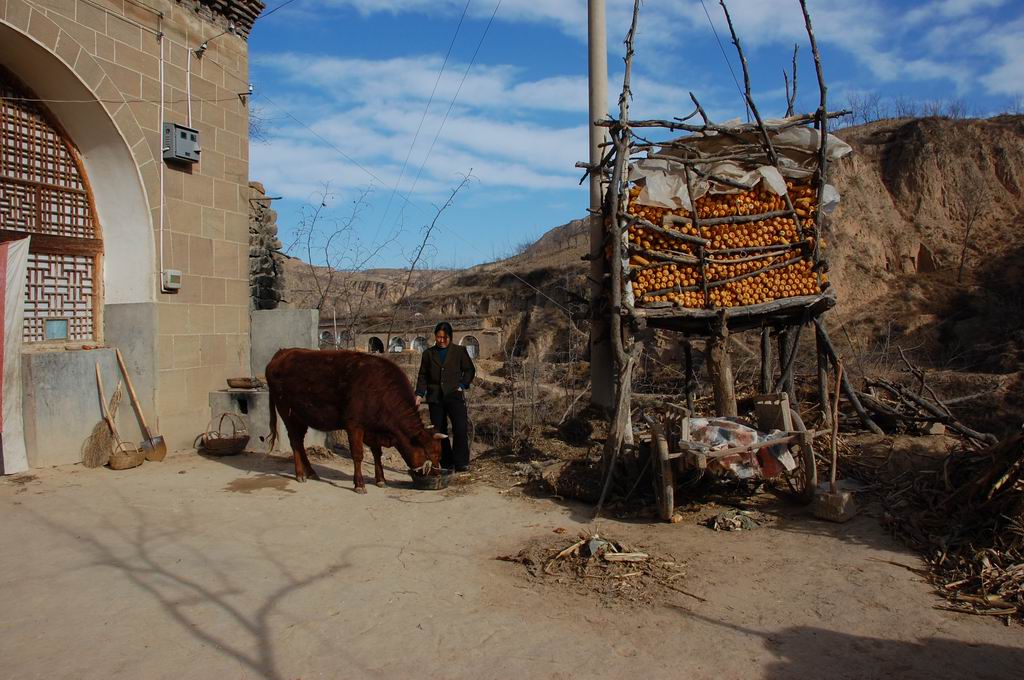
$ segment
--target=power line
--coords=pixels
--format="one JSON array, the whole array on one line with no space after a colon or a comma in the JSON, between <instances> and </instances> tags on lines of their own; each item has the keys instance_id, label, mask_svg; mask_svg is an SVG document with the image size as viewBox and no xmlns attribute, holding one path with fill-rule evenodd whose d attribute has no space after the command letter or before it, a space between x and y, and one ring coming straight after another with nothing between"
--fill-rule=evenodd
<instances>
[{"instance_id":1,"label":"power line","mask_svg":"<svg viewBox=\"0 0 1024 680\"><path fill-rule=\"evenodd\" d=\"M459 95L470 70L474 64L499 8L502 4L502 0L498 0L494 10L477 45L470 61L465 70L455 94L452 99L425 157L409 190L406 195L407 197L411 194L415 187L443 129L450 114Z\"/></svg>"},{"instance_id":2,"label":"power line","mask_svg":"<svg viewBox=\"0 0 1024 680\"><path fill-rule=\"evenodd\" d=\"M494 10L487 21L487 25L484 29L479 41L476 43L476 47L463 75L455 94L452 98L441 122L427 152L413 182L408 194L401 199L408 205L416 205L409 198L418 181L438 139L450 114L455 107L455 103L459 96L465 83L471 69L472 69L484 40L487 36L498 12L502 5L502 0L498 0ZM318 139L322 141L347 160L358 168L366 173L382 184L385 182L373 172L344 152L340 148L287 111L281 108L279 104L275 102L266 95L261 92L258 94L271 103L274 108L278 109L287 116L307 130ZM444 57L444 61L441 66L441 71L437 74L437 78L434 82L434 88L430 95L427 105L420 120L420 124L415 134L418 136L425 120L432 101L445 66L452 52L453 47L458 36L470 4L471 0L467 0L462 16L459 20L459 25L454 36L447 52ZM566 315L571 319L571 311L549 295L536 286L532 285L509 267L499 262L494 262L501 268L506 270L512 277L556 306ZM296 0L288 0L288 1L264 14L261 18L265 17ZM416 136L414 136L413 143L410 147L410 151L406 158L406 163L408 163L413 151L413 146L416 142ZM448 227L445 227L438 225L441 230L452 230ZM402 164L402 173L406 165ZM388 199L388 206L390 206L391 199ZM392 199L395 193L392 192ZM395 186L397 189L397 182Z\"/></svg>"},{"instance_id":3,"label":"power line","mask_svg":"<svg viewBox=\"0 0 1024 680\"><path fill-rule=\"evenodd\" d=\"M285 109L279 105L266 94L260 92L256 94L266 100L285 115L304 128L318 139L364 172L373 179L383 185L387 184L379 177L329 140L318 133L314 129Z\"/></svg>"},{"instance_id":4,"label":"power line","mask_svg":"<svg viewBox=\"0 0 1024 680\"><path fill-rule=\"evenodd\" d=\"M389 196L385 209L378 226L378 232L385 221L394 197L397 192L404 175L411 154L417 141L426 117L443 74L472 0L467 0L444 59L427 102L406 156L403 162L399 177L394 186Z\"/></svg>"},{"instance_id":5,"label":"power line","mask_svg":"<svg viewBox=\"0 0 1024 680\"><path fill-rule=\"evenodd\" d=\"M285 0L281 4L267 12L257 17L257 20L263 20L265 19L279 10L295 2L295 0Z\"/></svg>"}]
</instances>

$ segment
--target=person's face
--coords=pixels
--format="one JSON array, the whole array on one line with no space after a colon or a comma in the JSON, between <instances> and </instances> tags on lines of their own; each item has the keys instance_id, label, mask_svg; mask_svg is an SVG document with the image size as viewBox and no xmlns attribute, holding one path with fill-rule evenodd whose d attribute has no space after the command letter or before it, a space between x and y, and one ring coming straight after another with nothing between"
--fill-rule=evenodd
<instances>
[{"instance_id":1,"label":"person's face","mask_svg":"<svg viewBox=\"0 0 1024 680\"><path fill-rule=\"evenodd\" d=\"M442 330L435 333L435 341L438 347L443 348L447 348L450 342L450 337Z\"/></svg>"}]
</instances>

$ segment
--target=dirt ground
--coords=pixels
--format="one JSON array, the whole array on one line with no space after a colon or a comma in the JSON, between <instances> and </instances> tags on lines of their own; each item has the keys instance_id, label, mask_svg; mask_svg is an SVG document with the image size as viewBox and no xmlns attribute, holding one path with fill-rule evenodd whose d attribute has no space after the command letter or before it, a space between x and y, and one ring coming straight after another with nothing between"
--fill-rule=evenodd
<instances>
[{"instance_id":1,"label":"dirt ground","mask_svg":"<svg viewBox=\"0 0 1024 680\"><path fill-rule=\"evenodd\" d=\"M1024 630L992 619L944 612L917 572L921 561L887 537L870 514L841 526L823 523L784 503L759 498L756 511L772 520L756 531L715 532L699 524L695 512L676 525L604 520L591 524L589 507L525 497L471 481L443 492L417 492L391 462L392 486L360 496L351 491L350 462L338 458L316 464L325 481L297 484L286 461L253 454L218 460L182 453L126 472L68 466L0 480L0 585L5 595L0 620L0 656L4 678L271 678L661 678L1014 678L1024 666ZM644 606L595 597L568 584L530 579L521 565L494 559L536 544L594 529L685 564L686 575L672 582L705 601L676 592Z\"/></svg>"}]
</instances>

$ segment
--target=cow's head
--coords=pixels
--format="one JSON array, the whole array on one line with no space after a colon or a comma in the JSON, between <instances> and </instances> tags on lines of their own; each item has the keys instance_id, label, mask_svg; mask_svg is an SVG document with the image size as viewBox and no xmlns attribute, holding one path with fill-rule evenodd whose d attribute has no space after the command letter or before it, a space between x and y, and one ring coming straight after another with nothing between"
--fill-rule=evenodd
<instances>
[{"instance_id":1,"label":"cow's head","mask_svg":"<svg viewBox=\"0 0 1024 680\"><path fill-rule=\"evenodd\" d=\"M439 468L442 449L441 442L448 437L442 434L436 433L431 429L424 429L414 440L410 458L408 462L413 469L421 469L428 461L432 468Z\"/></svg>"}]
</instances>

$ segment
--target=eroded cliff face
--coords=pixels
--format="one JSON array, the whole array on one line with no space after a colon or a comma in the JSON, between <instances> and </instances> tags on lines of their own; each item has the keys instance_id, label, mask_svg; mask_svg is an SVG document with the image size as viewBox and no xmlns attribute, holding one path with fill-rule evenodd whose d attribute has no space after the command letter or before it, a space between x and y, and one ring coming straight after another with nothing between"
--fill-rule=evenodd
<instances>
[{"instance_id":1,"label":"eroded cliff face","mask_svg":"<svg viewBox=\"0 0 1024 680\"><path fill-rule=\"evenodd\" d=\"M965 282L986 276L991 263L1000 260L1008 250L1020 245L1024 213L1021 196L1024 185L1024 116L1006 116L983 120L915 119L879 122L838 132L856 151L834 168L833 178L843 197L833 219L833 277L841 296L841 307L855 311L890 293L890 284L904 274L957 271L968 225L972 227L964 266Z\"/></svg>"}]
</instances>

